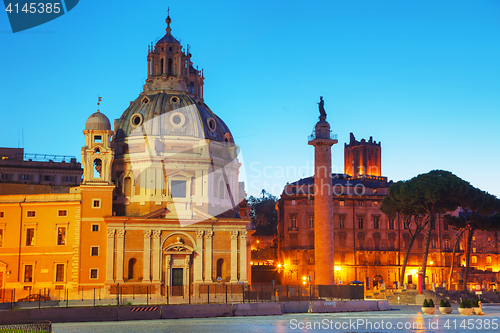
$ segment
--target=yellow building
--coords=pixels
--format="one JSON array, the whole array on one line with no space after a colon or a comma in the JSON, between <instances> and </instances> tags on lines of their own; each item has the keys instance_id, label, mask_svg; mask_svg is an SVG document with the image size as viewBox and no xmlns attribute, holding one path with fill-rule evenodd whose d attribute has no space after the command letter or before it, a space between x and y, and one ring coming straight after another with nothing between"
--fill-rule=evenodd
<instances>
[{"instance_id":1,"label":"yellow building","mask_svg":"<svg viewBox=\"0 0 500 333\"><path fill-rule=\"evenodd\" d=\"M197 286L222 282L228 284L246 284L250 282L250 247L247 241L249 218L244 217L246 209L240 206L244 193L238 179L240 165L233 137L225 123L203 102L203 74L192 66L190 50L184 51L179 41L172 36L168 16L166 34L148 52L148 75L143 91L115 123L113 131L107 117L98 110L88 118L83 132L85 139L82 149L83 178L81 184L70 189L70 193L48 194L0 195L0 289L35 290L41 289L78 291L84 289L103 288L107 296L115 294L117 285L140 294L145 288L158 296L181 295L197 290Z\"/></svg>"}]
</instances>

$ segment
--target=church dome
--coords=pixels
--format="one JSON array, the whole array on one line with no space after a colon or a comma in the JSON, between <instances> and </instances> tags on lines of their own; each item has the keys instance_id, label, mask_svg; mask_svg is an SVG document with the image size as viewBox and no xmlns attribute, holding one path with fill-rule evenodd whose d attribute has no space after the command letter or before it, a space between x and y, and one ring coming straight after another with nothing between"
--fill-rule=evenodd
<instances>
[{"instance_id":1,"label":"church dome","mask_svg":"<svg viewBox=\"0 0 500 333\"><path fill-rule=\"evenodd\" d=\"M182 92L159 92L151 91L147 93L143 93L134 101L130 105L118 120L116 124L114 140L120 140L138 135L159 136L194 137L208 139L220 142L234 143L230 130L224 122L204 103L200 100L197 102L186 93Z\"/></svg>"},{"instance_id":2,"label":"church dome","mask_svg":"<svg viewBox=\"0 0 500 333\"><path fill-rule=\"evenodd\" d=\"M89 117L86 123L85 129L88 130L111 130L111 126L108 118L103 114L98 111L97 111Z\"/></svg>"}]
</instances>

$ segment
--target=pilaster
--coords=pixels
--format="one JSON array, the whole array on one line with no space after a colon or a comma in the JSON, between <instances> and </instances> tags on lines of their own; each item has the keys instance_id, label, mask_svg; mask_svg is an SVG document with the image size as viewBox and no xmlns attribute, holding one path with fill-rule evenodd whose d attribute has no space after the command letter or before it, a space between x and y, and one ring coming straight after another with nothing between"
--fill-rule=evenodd
<instances>
[{"instance_id":1,"label":"pilaster","mask_svg":"<svg viewBox=\"0 0 500 333\"><path fill-rule=\"evenodd\" d=\"M205 280L204 278L205 283L208 283L213 282L212 261L214 260L212 259L213 253L212 245L213 239L213 232L212 230L209 230L205 231L205 241L206 245L205 250Z\"/></svg>"},{"instance_id":2,"label":"pilaster","mask_svg":"<svg viewBox=\"0 0 500 333\"><path fill-rule=\"evenodd\" d=\"M239 281L241 282L248 283L247 268L247 232L248 231L244 230L240 232L240 249L239 253L240 257L240 276Z\"/></svg>"},{"instance_id":3,"label":"pilaster","mask_svg":"<svg viewBox=\"0 0 500 333\"><path fill-rule=\"evenodd\" d=\"M124 241L125 229L117 229L117 254L116 273L116 277L117 283L123 283L124 263Z\"/></svg>"},{"instance_id":4,"label":"pilaster","mask_svg":"<svg viewBox=\"0 0 500 333\"><path fill-rule=\"evenodd\" d=\"M202 230L198 230L196 234L197 236L197 249L195 253L193 254L194 258L194 283L203 283L203 278L202 274L203 268L203 241L204 231Z\"/></svg>"},{"instance_id":5,"label":"pilaster","mask_svg":"<svg viewBox=\"0 0 500 333\"><path fill-rule=\"evenodd\" d=\"M152 282L155 283L160 283L160 261L159 256L161 251L160 246L160 240L161 230L153 230L153 268L153 273Z\"/></svg>"},{"instance_id":6,"label":"pilaster","mask_svg":"<svg viewBox=\"0 0 500 333\"><path fill-rule=\"evenodd\" d=\"M107 244L106 265L106 283L109 284L114 283L114 274L113 276L114 268L114 249L115 241L114 243L115 233L115 229L111 228L107 228Z\"/></svg>"},{"instance_id":7,"label":"pilaster","mask_svg":"<svg viewBox=\"0 0 500 333\"><path fill-rule=\"evenodd\" d=\"M238 281L238 231L231 231L231 273L230 282L233 283L239 282Z\"/></svg>"},{"instance_id":8,"label":"pilaster","mask_svg":"<svg viewBox=\"0 0 500 333\"><path fill-rule=\"evenodd\" d=\"M151 235L152 231L150 230L144 230L144 240L143 261L143 278L142 282L146 283L150 283L151 282L151 278L150 274L151 270L150 268L151 262Z\"/></svg>"}]
</instances>

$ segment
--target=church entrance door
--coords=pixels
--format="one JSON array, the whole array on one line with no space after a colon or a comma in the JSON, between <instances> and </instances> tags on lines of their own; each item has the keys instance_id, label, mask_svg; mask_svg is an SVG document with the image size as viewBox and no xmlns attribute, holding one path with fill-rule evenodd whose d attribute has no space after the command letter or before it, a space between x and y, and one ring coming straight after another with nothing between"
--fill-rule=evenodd
<instances>
[{"instance_id":1,"label":"church entrance door","mask_svg":"<svg viewBox=\"0 0 500 333\"><path fill-rule=\"evenodd\" d=\"M172 268L172 296L183 296L183 268Z\"/></svg>"}]
</instances>

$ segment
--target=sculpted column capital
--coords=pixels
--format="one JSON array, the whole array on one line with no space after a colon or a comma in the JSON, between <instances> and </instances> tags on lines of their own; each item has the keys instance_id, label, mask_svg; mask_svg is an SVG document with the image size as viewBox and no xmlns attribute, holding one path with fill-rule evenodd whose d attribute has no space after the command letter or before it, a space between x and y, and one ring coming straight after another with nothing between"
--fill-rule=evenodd
<instances>
[{"instance_id":1,"label":"sculpted column capital","mask_svg":"<svg viewBox=\"0 0 500 333\"><path fill-rule=\"evenodd\" d=\"M197 230L196 234L198 239L201 238L203 238L204 232L203 230Z\"/></svg>"},{"instance_id":2,"label":"sculpted column capital","mask_svg":"<svg viewBox=\"0 0 500 333\"><path fill-rule=\"evenodd\" d=\"M107 237L110 238L114 237L116 230L113 228L107 228Z\"/></svg>"},{"instance_id":3,"label":"sculpted column capital","mask_svg":"<svg viewBox=\"0 0 500 333\"><path fill-rule=\"evenodd\" d=\"M213 232L212 230L208 230L206 231L205 232L205 238L212 238L213 236Z\"/></svg>"},{"instance_id":4,"label":"sculpted column capital","mask_svg":"<svg viewBox=\"0 0 500 333\"><path fill-rule=\"evenodd\" d=\"M155 238L159 238L161 233L161 230L153 230L152 233L153 233L153 237Z\"/></svg>"},{"instance_id":5,"label":"sculpted column capital","mask_svg":"<svg viewBox=\"0 0 500 333\"><path fill-rule=\"evenodd\" d=\"M238 235L238 231L233 231L235 230L231 231L231 238L233 239L237 239Z\"/></svg>"}]
</instances>

